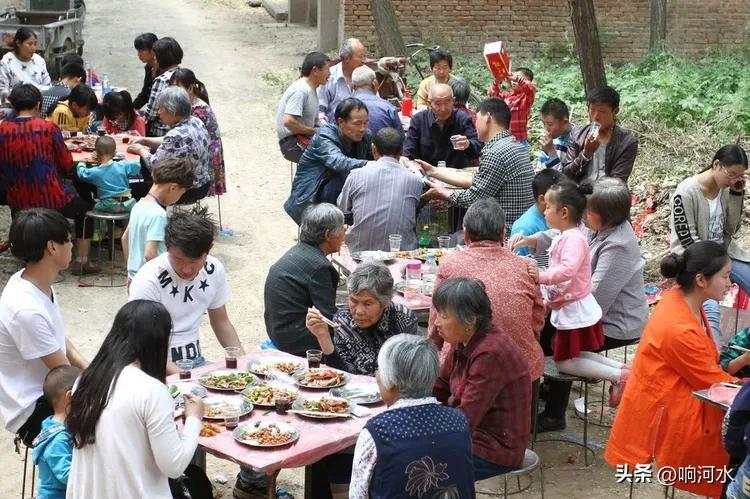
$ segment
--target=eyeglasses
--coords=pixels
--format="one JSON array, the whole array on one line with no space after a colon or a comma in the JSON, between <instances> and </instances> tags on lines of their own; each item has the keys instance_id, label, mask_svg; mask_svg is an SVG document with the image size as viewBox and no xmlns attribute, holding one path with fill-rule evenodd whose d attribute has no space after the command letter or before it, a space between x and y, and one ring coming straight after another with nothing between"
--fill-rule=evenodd
<instances>
[{"instance_id":1,"label":"eyeglasses","mask_svg":"<svg viewBox=\"0 0 750 499\"><path fill-rule=\"evenodd\" d=\"M733 180L738 180L744 177L745 175L744 173L742 174L733 173L728 171L726 167L722 165L721 168L728 179Z\"/></svg>"}]
</instances>

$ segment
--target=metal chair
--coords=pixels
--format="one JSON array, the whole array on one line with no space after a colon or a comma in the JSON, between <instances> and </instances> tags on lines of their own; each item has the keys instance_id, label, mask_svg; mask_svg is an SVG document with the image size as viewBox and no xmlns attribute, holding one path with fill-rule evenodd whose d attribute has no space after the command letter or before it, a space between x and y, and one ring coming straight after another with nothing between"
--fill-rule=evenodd
<instances>
[{"instance_id":1,"label":"metal chair","mask_svg":"<svg viewBox=\"0 0 750 499\"><path fill-rule=\"evenodd\" d=\"M21 453L20 446L23 445L24 449L22 484L21 499L26 499L26 493L28 465L31 464L31 473L30 498L33 498L34 494L35 480L35 475L36 467L30 459L30 448L23 444L20 437L17 436L14 438L15 452L20 455Z\"/></svg>"},{"instance_id":2,"label":"metal chair","mask_svg":"<svg viewBox=\"0 0 750 499\"><path fill-rule=\"evenodd\" d=\"M526 448L524 459L520 468L498 476L503 479L503 493L498 493L483 491L476 491L480 494L498 497L501 496L505 498L509 496L521 493L529 489L533 482L531 474L538 469L540 477L541 498L544 499L544 480L542 464L539 456L532 450ZM517 490L508 492L508 480L516 477L517 486ZM522 487L521 480L523 476L528 477L528 484Z\"/></svg>"},{"instance_id":3,"label":"metal chair","mask_svg":"<svg viewBox=\"0 0 750 499\"><path fill-rule=\"evenodd\" d=\"M127 281L127 273L121 273L122 283L115 284L115 277L117 274L115 271L115 261L116 257L115 244L115 227L117 221L127 221L129 218L129 212L117 213L92 210L86 213L83 222L83 230L85 234L87 219L102 220L106 223L111 222L110 229L110 284L108 286L94 282L84 282L84 275L79 276L79 286L94 287L121 287L126 285ZM99 249L99 255L100 257L102 247L100 244Z\"/></svg>"},{"instance_id":4,"label":"metal chair","mask_svg":"<svg viewBox=\"0 0 750 499\"><path fill-rule=\"evenodd\" d=\"M552 357L545 357L545 367L543 376L547 379L566 382L582 382L584 389L584 403L583 428L583 444L574 440L563 438L553 438L537 440L537 429L535 424L532 430L532 448L536 443L553 442L560 442L578 446L584 448L584 469L590 467L589 458L589 452L592 458L595 457L595 451L588 443L588 426L589 422L588 413L588 396L589 384L598 384L601 380L582 377L560 373Z\"/></svg>"}]
</instances>

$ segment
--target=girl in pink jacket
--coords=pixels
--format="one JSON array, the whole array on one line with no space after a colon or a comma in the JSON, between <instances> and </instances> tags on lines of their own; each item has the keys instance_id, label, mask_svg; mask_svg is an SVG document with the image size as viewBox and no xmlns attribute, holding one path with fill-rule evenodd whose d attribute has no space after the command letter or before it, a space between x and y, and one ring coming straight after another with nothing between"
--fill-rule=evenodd
<instances>
[{"instance_id":1,"label":"girl in pink jacket","mask_svg":"<svg viewBox=\"0 0 750 499\"><path fill-rule=\"evenodd\" d=\"M625 365L596 353L604 344L603 328L601 322L602 310L591 293L591 273L588 241L578 227L583 216L586 204L586 195L592 192L591 185L579 185L571 181L562 181L549 189L545 195L545 218L549 227L561 231L549 247L549 268L539 273L539 281L542 285L546 303L551 309L550 320L556 331L553 342L553 357L560 372L582 377L608 380L614 385L610 390L610 406L616 406L621 398L629 370ZM522 245L536 246L534 236L524 238Z\"/></svg>"}]
</instances>

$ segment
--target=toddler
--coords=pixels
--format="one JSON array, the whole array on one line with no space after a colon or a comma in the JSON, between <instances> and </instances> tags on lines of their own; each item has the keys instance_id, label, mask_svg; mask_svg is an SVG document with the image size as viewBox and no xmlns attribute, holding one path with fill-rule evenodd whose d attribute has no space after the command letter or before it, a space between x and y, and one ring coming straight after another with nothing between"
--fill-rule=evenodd
<instances>
[{"instance_id":1,"label":"toddler","mask_svg":"<svg viewBox=\"0 0 750 499\"><path fill-rule=\"evenodd\" d=\"M130 211L135 202L131 195L128 177L140 174L141 168L140 161L114 161L116 146L114 139L108 136L100 136L95 143L96 159L100 164L91 168L82 163L77 166L77 174L80 180L92 184L96 187L98 202L94 205L94 210L113 212L119 212Z\"/></svg>"}]
</instances>

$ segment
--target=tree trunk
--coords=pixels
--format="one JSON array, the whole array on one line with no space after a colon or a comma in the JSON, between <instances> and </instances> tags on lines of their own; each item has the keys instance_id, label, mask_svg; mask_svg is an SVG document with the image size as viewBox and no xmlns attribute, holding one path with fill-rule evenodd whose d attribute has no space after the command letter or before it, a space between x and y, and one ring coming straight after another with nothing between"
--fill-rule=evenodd
<instances>
[{"instance_id":1,"label":"tree trunk","mask_svg":"<svg viewBox=\"0 0 750 499\"><path fill-rule=\"evenodd\" d=\"M591 89L599 86L606 85L606 76L602 56L593 0L568 0L578 56L586 93Z\"/></svg>"},{"instance_id":2,"label":"tree trunk","mask_svg":"<svg viewBox=\"0 0 750 499\"><path fill-rule=\"evenodd\" d=\"M650 0L650 39L649 46L650 50L663 50L665 47L667 31L667 0Z\"/></svg>"},{"instance_id":3,"label":"tree trunk","mask_svg":"<svg viewBox=\"0 0 750 499\"><path fill-rule=\"evenodd\" d=\"M402 56L406 55L406 48L399 27L398 22L392 0L370 0L370 8L374 21L374 26L378 39L381 56Z\"/></svg>"}]
</instances>

